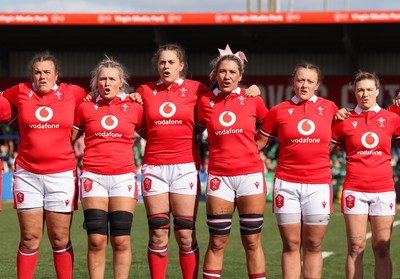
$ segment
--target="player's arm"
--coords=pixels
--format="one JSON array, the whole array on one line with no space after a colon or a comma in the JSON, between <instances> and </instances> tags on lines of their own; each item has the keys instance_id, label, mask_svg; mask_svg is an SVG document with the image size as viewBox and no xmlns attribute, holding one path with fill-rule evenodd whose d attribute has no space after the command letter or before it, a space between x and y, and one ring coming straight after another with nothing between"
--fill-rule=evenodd
<instances>
[{"instance_id":1,"label":"player's arm","mask_svg":"<svg viewBox=\"0 0 400 279\"><path fill-rule=\"evenodd\" d=\"M72 144L74 144L76 140L78 140L82 135L83 137L84 131L82 130L78 130L74 128L73 127L72 134Z\"/></svg>"},{"instance_id":2,"label":"player's arm","mask_svg":"<svg viewBox=\"0 0 400 279\"><path fill-rule=\"evenodd\" d=\"M268 145L273 139L263 134L262 132L258 131L256 137L256 141L258 149L259 150L261 151L264 147Z\"/></svg>"}]
</instances>

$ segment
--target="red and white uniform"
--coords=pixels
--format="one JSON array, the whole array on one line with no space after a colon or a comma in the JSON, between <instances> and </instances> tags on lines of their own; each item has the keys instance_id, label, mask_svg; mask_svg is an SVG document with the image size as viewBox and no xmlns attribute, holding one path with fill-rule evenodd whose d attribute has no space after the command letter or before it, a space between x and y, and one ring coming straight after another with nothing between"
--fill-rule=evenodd
<instances>
[{"instance_id":1,"label":"red and white uniform","mask_svg":"<svg viewBox=\"0 0 400 279\"><path fill-rule=\"evenodd\" d=\"M266 116L260 131L264 135L271 138L278 137L280 145L280 152L276 174L276 178L289 182L309 184L331 184L330 153L329 145L331 137L331 127L333 122L334 116L338 109L333 102L314 95L309 101L301 102L295 95L291 100L285 101L278 105L272 108Z\"/></svg>"},{"instance_id":2,"label":"red and white uniform","mask_svg":"<svg viewBox=\"0 0 400 279\"><path fill-rule=\"evenodd\" d=\"M385 110L376 105L372 110L364 111L358 106L352 111L347 119L335 122L332 135L332 142L343 146L346 153L346 175L343 187L344 190L348 190L372 193L394 191L394 184L392 174L392 168L390 163L391 157L391 146L392 138L400 139L400 117L393 113Z\"/></svg>"},{"instance_id":3,"label":"red and white uniform","mask_svg":"<svg viewBox=\"0 0 400 279\"><path fill-rule=\"evenodd\" d=\"M21 141L18 147L18 155L16 159L16 163L27 171L38 174L49 174L62 172L76 169L76 161L71 143L71 133L73 126L75 109L81 103L87 92L79 86L62 83L53 87L51 91L44 95L36 93L33 84L27 83L21 83L13 87L4 91L2 95L18 108L18 119Z\"/></svg>"},{"instance_id":4,"label":"red and white uniform","mask_svg":"<svg viewBox=\"0 0 400 279\"><path fill-rule=\"evenodd\" d=\"M226 99L218 88L201 96L198 104L197 121L199 125L207 128L208 138L210 145L209 149L210 155L208 169L209 173L215 175L232 176L262 172L264 168L255 140L256 130L256 125L261 123L268 111L261 97L249 98L244 95L244 89L238 88L233 91Z\"/></svg>"},{"instance_id":5,"label":"red and white uniform","mask_svg":"<svg viewBox=\"0 0 400 279\"><path fill-rule=\"evenodd\" d=\"M168 89L162 81L154 82L150 82L140 86L137 91L141 94L144 105L146 118L147 132L146 145L144 157L144 164L155 165L165 165L189 163L194 162L199 163L199 154L195 142L195 135L194 131L195 125L195 109L198 98L198 96L207 91L203 85L196 81L185 79L179 79Z\"/></svg>"},{"instance_id":6,"label":"red and white uniform","mask_svg":"<svg viewBox=\"0 0 400 279\"><path fill-rule=\"evenodd\" d=\"M115 98L112 103L107 103L99 96L95 101L81 103L76 112L74 128L78 130L84 131L85 135L84 141L85 145L82 170L99 174L112 175L124 174L132 172L136 173L133 148L135 136L135 130L140 130L143 126L143 107L139 104L133 101L122 93Z\"/></svg>"},{"instance_id":7,"label":"red and white uniform","mask_svg":"<svg viewBox=\"0 0 400 279\"><path fill-rule=\"evenodd\" d=\"M17 111L15 107L6 99L0 94L0 122L4 123L8 125L12 123L15 119L17 114ZM2 196L2 168L0 167L0 212L2 209L2 202L1 204ZM0 165L1 165L1 159L0 161Z\"/></svg>"}]
</instances>

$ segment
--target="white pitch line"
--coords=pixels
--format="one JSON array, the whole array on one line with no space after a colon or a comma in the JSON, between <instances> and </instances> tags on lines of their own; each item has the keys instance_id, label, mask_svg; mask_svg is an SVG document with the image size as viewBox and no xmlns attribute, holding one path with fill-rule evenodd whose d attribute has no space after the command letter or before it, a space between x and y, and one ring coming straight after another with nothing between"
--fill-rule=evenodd
<instances>
[{"instance_id":1,"label":"white pitch line","mask_svg":"<svg viewBox=\"0 0 400 279\"><path fill-rule=\"evenodd\" d=\"M323 251L322 254L323 259L330 257L330 256L334 255L334 252L328 251L330 252ZM400 225L400 220L395 220L393 224L393 228L399 225ZM368 232L366 236L367 241L370 237L371 239L372 234L371 232Z\"/></svg>"}]
</instances>

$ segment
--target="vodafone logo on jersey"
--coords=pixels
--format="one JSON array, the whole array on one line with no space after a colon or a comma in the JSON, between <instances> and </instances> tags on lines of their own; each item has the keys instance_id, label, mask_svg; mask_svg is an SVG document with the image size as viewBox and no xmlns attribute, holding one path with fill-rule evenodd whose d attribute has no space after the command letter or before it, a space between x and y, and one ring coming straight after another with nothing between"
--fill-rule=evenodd
<instances>
[{"instance_id":1,"label":"vodafone logo on jersey","mask_svg":"<svg viewBox=\"0 0 400 279\"><path fill-rule=\"evenodd\" d=\"M229 111L225 111L220 114L218 118L220 124L224 127L229 127L236 123L236 119L237 119L235 114L233 112ZM228 129L216 130L214 134L218 136L222 135L237 134L243 133L244 130L242 128L232 129L234 128L230 128Z\"/></svg>"},{"instance_id":2,"label":"vodafone logo on jersey","mask_svg":"<svg viewBox=\"0 0 400 279\"><path fill-rule=\"evenodd\" d=\"M372 149L378 146L379 142L379 138L377 134L373 132L367 132L363 134L361 138L361 143L364 147L368 149ZM362 151L358 151L357 154L360 155L376 155L380 156L382 155L382 151L376 150L364 150Z\"/></svg>"},{"instance_id":3,"label":"vodafone logo on jersey","mask_svg":"<svg viewBox=\"0 0 400 279\"><path fill-rule=\"evenodd\" d=\"M54 115L53 110L49 107L44 106L37 108L35 112L35 116L39 121L43 122L46 122L52 119L53 115ZM38 123L34 124L29 124L29 127L33 129L57 129L61 126L58 124L41 123Z\"/></svg>"},{"instance_id":4,"label":"vodafone logo on jersey","mask_svg":"<svg viewBox=\"0 0 400 279\"><path fill-rule=\"evenodd\" d=\"M378 145L379 141L379 139L378 135L372 132L366 132L368 133L364 133L361 138L361 142L364 147L370 149L374 148Z\"/></svg>"},{"instance_id":5,"label":"vodafone logo on jersey","mask_svg":"<svg viewBox=\"0 0 400 279\"><path fill-rule=\"evenodd\" d=\"M233 112L229 111L224 111L226 112L221 113L219 117L219 122L222 126L227 127L229 127L233 125L236 121L236 116Z\"/></svg>"},{"instance_id":6,"label":"vodafone logo on jersey","mask_svg":"<svg viewBox=\"0 0 400 279\"><path fill-rule=\"evenodd\" d=\"M308 137L314 133L316 129L315 123L312 120L308 119L302 119L297 125L297 129L299 133L303 136L307 136L307 137L303 137L291 139L291 142L296 144L311 143L320 143L321 139L319 138L312 138Z\"/></svg>"},{"instance_id":7,"label":"vodafone logo on jersey","mask_svg":"<svg viewBox=\"0 0 400 279\"><path fill-rule=\"evenodd\" d=\"M173 103L169 102L165 102L160 106L159 111L162 116L168 118L172 117L176 112L176 107Z\"/></svg>"},{"instance_id":8,"label":"vodafone logo on jersey","mask_svg":"<svg viewBox=\"0 0 400 279\"><path fill-rule=\"evenodd\" d=\"M118 123L118 120L115 116L111 115L105 115L101 120L101 125L104 129L109 130L111 130L117 127Z\"/></svg>"},{"instance_id":9,"label":"vodafone logo on jersey","mask_svg":"<svg viewBox=\"0 0 400 279\"><path fill-rule=\"evenodd\" d=\"M49 107L40 107L35 111L35 115L37 119L43 122L49 121L53 116L53 110Z\"/></svg>"},{"instance_id":10,"label":"vodafone logo on jersey","mask_svg":"<svg viewBox=\"0 0 400 279\"><path fill-rule=\"evenodd\" d=\"M298 123L297 128L301 135L308 136L314 133L315 129L315 125L313 121L308 119L303 119Z\"/></svg>"},{"instance_id":11,"label":"vodafone logo on jersey","mask_svg":"<svg viewBox=\"0 0 400 279\"><path fill-rule=\"evenodd\" d=\"M162 104L159 109L159 113L165 118L171 118L176 112L176 107L173 103L169 102L166 102ZM161 119L163 120L156 120L153 122L157 125L179 125L183 124L183 120L165 119Z\"/></svg>"}]
</instances>

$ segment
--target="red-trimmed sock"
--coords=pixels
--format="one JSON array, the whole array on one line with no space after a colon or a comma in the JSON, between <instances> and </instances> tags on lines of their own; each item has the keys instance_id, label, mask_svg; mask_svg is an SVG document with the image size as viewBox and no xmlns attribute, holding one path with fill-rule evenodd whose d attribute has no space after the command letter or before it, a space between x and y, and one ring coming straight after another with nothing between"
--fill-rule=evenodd
<instances>
[{"instance_id":1,"label":"red-trimmed sock","mask_svg":"<svg viewBox=\"0 0 400 279\"><path fill-rule=\"evenodd\" d=\"M199 259L199 248L197 242L194 246L190 247L180 248L179 255L180 264L182 272L183 278L186 279L190 279L194 278L195 279L198 277Z\"/></svg>"},{"instance_id":2,"label":"red-trimmed sock","mask_svg":"<svg viewBox=\"0 0 400 279\"><path fill-rule=\"evenodd\" d=\"M250 274L248 274L249 279L265 279L266 277L266 272L262 272L264 273L260 273L254 274L256 273Z\"/></svg>"},{"instance_id":3,"label":"red-trimmed sock","mask_svg":"<svg viewBox=\"0 0 400 279\"><path fill-rule=\"evenodd\" d=\"M23 247L22 247L21 243L20 243L17 255L17 273L18 279L31 279L33 278L38 259L39 254L38 249L30 249Z\"/></svg>"},{"instance_id":4,"label":"red-trimmed sock","mask_svg":"<svg viewBox=\"0 0 400 279\"><path fill-rule=\"evenodd\" d=\"M217 279L221 277L222 270L212 270L207 268L203 268L203 279Z\"/></svg>"},{"instance_id":5,"label":"red-trimmed sock","mask_svg":"<svg viewBox=\"0 0 400 279\"><path fill-rule=\"evenodd\" d=\"M67 245L53 250L53 259L56 271L57 277L59 279L70 279L74 276L73 275L74 254L71 242L69 241Z\"/></svg>"},{"instance_id":6,"label":"red-trimmed sock","mask_svg":"<svg viewBox=\"0 0 400 279\"><path fill-rule=\"evenodd\" d=\"M168 261L168 246L160 247L159 247L148 245L148 260L151 277L153 279L165 279L166 277L166 273Z\"/></svg>"}]
</instances>

